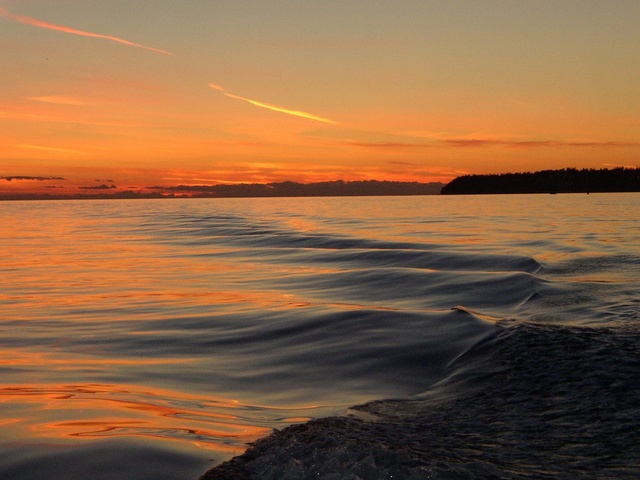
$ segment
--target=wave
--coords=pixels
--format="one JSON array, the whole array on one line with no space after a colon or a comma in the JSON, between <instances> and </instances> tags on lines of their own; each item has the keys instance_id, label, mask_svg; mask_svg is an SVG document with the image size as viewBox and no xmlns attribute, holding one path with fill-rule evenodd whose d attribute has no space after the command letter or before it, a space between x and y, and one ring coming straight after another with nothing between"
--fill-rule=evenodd
<instances>
[{"instance_id":1,"label":"wave","mask_svg":"<svg viewBox=\"0 0 640 480\"><path fill-rule=\"evenodd\" d=\"M181 355L200 358L197 363L189 365L188 376L205 381L215 371L215 382L222 388L260 388L262 395L282 399L285 394L288 403L313 400L317 402L336 402L346 394L354 398L369 398L373 395L409 395L441 379L447 365L481 339L493 333L497 327L489 321L456 311L398 311L338 305L261 311L260 315L243 313L228 313L215 317L197 317L189 320L177 319L150 322L138 327L137 334L124 338L114 347L132 357L144 358L152 352L155 357L177 358ZM186 375L179 363L174 370L163 365L162 373L165 377Z\"/></svg>"},{"instance_id":2,"label":"wave","mask_svg":"<svg viewBox=\"0 0 640 480\"><path fill-rule=\"evenodd\" d=\"M256 442L245 454L215 468L203 476L202 480L241 478L251 479L314 478L340 479L437 478L510 479L637 478L640 455L640 433L636 427L640 418L640 387L635 379L640 367L640 336L637 332L619 331L603 328L565 327L521 323L504 325L501 331L481 341L451 365L449 375L442 381L410 399L377 401L351 408L351 415L319 419L286 428Z\"/></svg>"}]
</instances>

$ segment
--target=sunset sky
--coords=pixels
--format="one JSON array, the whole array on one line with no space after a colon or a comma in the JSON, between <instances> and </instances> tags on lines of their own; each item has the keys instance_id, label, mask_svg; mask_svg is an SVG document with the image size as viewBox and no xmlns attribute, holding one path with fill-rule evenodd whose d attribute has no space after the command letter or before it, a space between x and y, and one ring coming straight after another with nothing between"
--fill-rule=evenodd
<instances>
[{"instance_id":1,"label":"sunset sky","mask_svg":"<svg viewBox=\"0 0 640 480\"><path fill-rule=\"evenodd\" d=\"M639 0L371 1L63 0L0 0L0 191L53 189L72 194L92 188L141 191L151 186L292 181L358 180L447 181L461 174L535 170L570 167L597 168L640 165L640 4Z\"/></svg>"}]
</instances>

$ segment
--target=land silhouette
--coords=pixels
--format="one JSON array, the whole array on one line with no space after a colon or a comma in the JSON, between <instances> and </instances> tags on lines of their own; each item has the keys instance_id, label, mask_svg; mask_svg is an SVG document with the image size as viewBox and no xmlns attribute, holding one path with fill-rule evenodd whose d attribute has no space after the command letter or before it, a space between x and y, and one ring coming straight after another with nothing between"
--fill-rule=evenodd
<instances>
[{"instance_id":1,"label":"land silhouette","mask_svg":"<svg viewBox=\"0 0 640 480\"><path fill-rule=\"evenodd\" d=\"M254 183L246 184L187 185L146 187L146 191L126 189L122 190L115 185L100 184L95 186L77 187L78 191L73 193L63 193L57 192L36 194L3 192L0 185L0 200L89 199L181 198L223 198L246 197L297 197L332 196L389 196L412 195L438 195L444 185L439 182L424 183L416 182L378 181L374 180L364 181L348 181L338 180L305 184L290 181L262 184ZM3 177L6 179L27 177ZM59 177L54 177L58 180L65 180Z\"/></svg>"},{"instance_id":2,"label":"land silhouette","mask_svg":"<svg viewBox=\"0 0 640 480\"><path fill-rule=\"evenodd\" d=\"M588 169L580 169L567 168L558 170L547 170L535 172L494 174L495 175L469 175L458 177L443 187L441 193L445 195L460 194L501 194L546 193L580 193L603 192L640 192L640 168Z\"/></svg>"},{"instance_id":3,"label":"land silhouette","mask_svg":"<svg viewBox=\"0 0 640 480\"><path fill-rule=\"evenodd\" d=\"M459 176L446 185L440 182L429 183L369 180L365 181L345 181L341 180L310 183L300 183L289 181L262 184L251 183L200 185L150 186L143 189L123 189L116 186L112 180L98 185L76 187L75 191L58 185L44 187L51 191L43 193L16 193L0 188L0 200L122 199L169 198L233 198L286 197L357 196L447 195L464 194L512 194L557 193L640 192L640 168L621 168L609 169L579 169L569 168L533 172ZM6 181L18 180L43 182L47 181L66 182L64 177L44 177L12 176L0 178Z\"/></svg>"}]
</instances>

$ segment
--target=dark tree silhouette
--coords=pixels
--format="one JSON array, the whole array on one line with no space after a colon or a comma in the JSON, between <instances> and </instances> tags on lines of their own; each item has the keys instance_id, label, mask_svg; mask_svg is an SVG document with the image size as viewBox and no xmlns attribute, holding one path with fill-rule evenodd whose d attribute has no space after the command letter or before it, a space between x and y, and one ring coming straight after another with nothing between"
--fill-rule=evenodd
<instances>
[{"instance_id":1,"label":"dark tree silhouette","mask_svg":"<svg viewBox=\"0 0 640 480\"><path fill-rule=\"evenodd\" d=\"M523 193L578 193L601 192L640 192L640 168L588 169L579 170L568 168L559 170L547 170L535 172L513 173L490 175L470 175L459 177L443 187L441 194L500 194Z\"/></svg>"}]
</instances>

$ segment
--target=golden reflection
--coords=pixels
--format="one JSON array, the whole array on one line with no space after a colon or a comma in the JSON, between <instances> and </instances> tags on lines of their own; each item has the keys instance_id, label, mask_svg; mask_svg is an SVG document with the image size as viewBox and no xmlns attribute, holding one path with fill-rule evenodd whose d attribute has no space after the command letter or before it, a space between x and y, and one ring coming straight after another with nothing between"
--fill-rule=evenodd
<instances>
[{"instance_id":1,"label":"golden reflection","mask_svg":"<svg viewBox=\"0 0 640 480\"><path fill-rule=\"evenodd\" d=\"M39 385L5 386L0 388L0 402L9 415L1 422L6 437L15 439L39 437L49 439L106 437L119 436L151 437L172 441L182 441L194 443L203 448L229 452L238 450L239 446L268 434L272 429L241 420L237 413L244 408L250 408L237 401L219 398L202 398L177 392L158 389L141 390L125 385L84 384L80 385ZM12 411L20 412L20 416L11 416Z\"/></svg>"},{"instance_id":2,"label":"golden reflection","mask_svg":"<svg viewBox=\"0 0 640 480\"><path fill-rule=\"evenodd\" d=\"M290 423L300 423L308 421L312 419L309 417L288 417L290 418L285 418L284 421Z\"/></svg>"},{"instance_id":3,"label":"golden reflection","mask_svg":"<svg viewBox=\"0 0 640 480\"><path fill-rule=\"evenodd\" d=\"M0 351L0 365L23 366L40 366L44 364L50 367L54 367L57 371L70 370L76 370L80 367L86 367L93 366L102 368L106 366L144 366L163 365L182 364L194 362L196 359L184 358L113 358L109 359L97 358L91 358L86 356L70 359L69 357L63 358L56 358L51 353L2 348Z\"/></svg>"}]
</instances>

